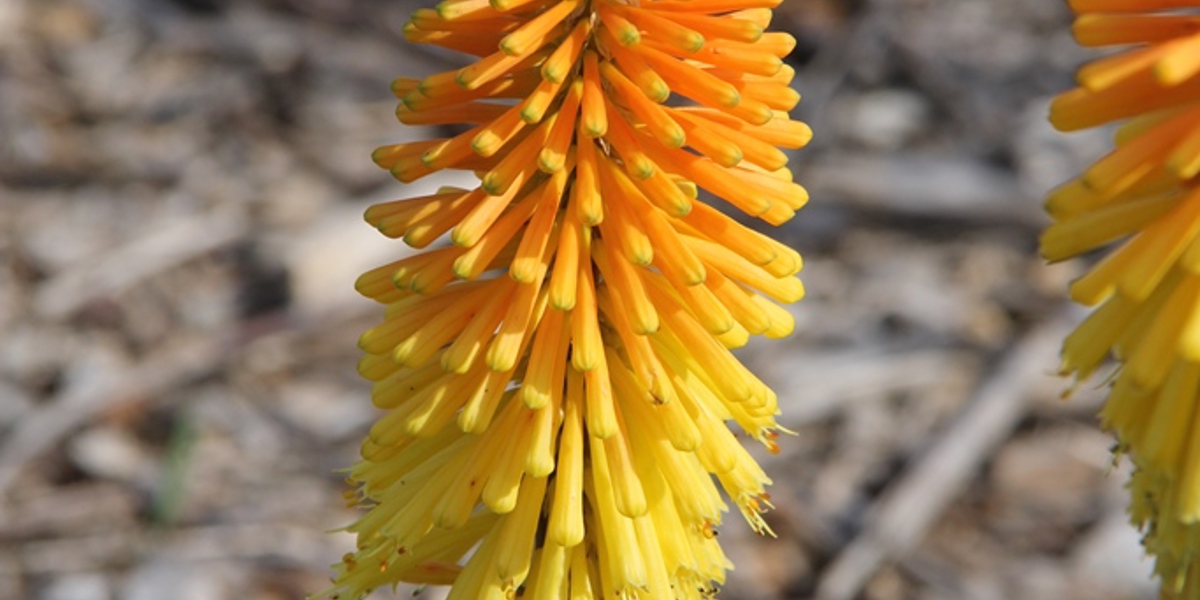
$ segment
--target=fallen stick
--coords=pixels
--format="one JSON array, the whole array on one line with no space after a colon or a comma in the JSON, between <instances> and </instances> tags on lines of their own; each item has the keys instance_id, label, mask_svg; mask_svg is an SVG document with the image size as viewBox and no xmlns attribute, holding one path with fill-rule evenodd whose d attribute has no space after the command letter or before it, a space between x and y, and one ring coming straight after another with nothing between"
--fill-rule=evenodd
<instances>
[{"instance_id":1,"label":"fallen stick","mask_svg":"<svg viewBox=\"0 0 1200 600\"><path fill-rule=\"evenodd\" d=\"M880 566L909 550L921 541L938 516L969 483L981 464L1007 437L1026 413L1029 397L1039 378L1048 376L1057 363L1057 352L1072 320L1064 310L1024 337L1008 351L1005 357L979 388L971 401L942 435L929 446L902 478L891 486L867 516L863 528L828 567L818 583L816 597L820 600L850 600L856 597Z\"/></svg>"}]
</instances>

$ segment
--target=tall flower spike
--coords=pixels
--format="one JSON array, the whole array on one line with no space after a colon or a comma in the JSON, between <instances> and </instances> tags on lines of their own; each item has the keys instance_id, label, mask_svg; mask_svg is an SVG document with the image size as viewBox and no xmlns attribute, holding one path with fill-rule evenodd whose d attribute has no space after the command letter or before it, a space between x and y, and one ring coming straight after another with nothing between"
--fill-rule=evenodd
<instances>
[{"instance_id":1,"label":"tall flower spike","mask_svg":"<svg viewBox=\"0 0 1200 600\"><path fill-rule=\"evenodd\" d=\"M1115 432L1134 465L1131 517L1145 531L1144 546L1154 555L1165 598L1200 599L1200 403L1200 179L1200 0L1071 0L1078 15L1073 28L1079 43L1088 46L1131 45L1125 52L1085 65L1078 73L1079 87L1058 97L1051 106L1051 122L1060 129L1069 131L1120 121L1115 149L1077 178L1051 193L1045 207L1055 221L1044 233L1040 247L1048 260L1062 260L1120 240L1116 249L1070 287L1072 299L1098 309L1064 342L1062 370L1082 380L1092 374L1110 353L1121 363L1102 414L1103 424Z\"/></svg>"},{"instance_id":2,"label":"tall flower spike","mask_svg":"<svg viewBox=\"0 0 1200 600\"><path fill-rule=\"evenodd\" d=\"M779 0L445 0L434 9L419 9L403 30L411 42L435 44L479 57L463 69L393 83L403 123L459 126L453 137L381 147L373 159L404 183L447 169L474 171L480 182L476 189L442 188L436 194L375 205L365 215L383 234L422 249L445 236L450 243L364 273L356 288L386 307L383 321L361 337L361 375L374 382L373 403L385 411L362 446L362 460L349 471L354 501L370 509L347 530L357 534L357 550L337 565L333 596L348 600L396 582L452 585L449 598L697 598L712 595L730 566L714 536L726 508L718 484L758 533L770 533L760 514L768 507L767 477L726 426L728 420L775 451L777 397L730 353L754 334L777 339L793 331L792 317L777 305L801 299L800 255L707 205L700 189L774 225L784 222L806 203L808 193L793 181L782 150L804 147L812 132L786 115L800 99L789 87L794 72L781 61L795 45L791 35L764 32Z\"/></svg>"}]
</instances>

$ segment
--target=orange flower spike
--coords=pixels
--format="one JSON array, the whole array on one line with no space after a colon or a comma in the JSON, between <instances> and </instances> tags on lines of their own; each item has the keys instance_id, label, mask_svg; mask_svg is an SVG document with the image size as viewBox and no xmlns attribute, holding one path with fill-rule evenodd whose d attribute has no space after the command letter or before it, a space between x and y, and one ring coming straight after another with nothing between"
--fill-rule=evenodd
<instances>
[{"instance_id":1,"label":"orange flower spike","mask_svg":"<svg viewBox=\"0 0 1200 600\"><path fill-rule=\"evenodd\" d=\"M356 288L385 306L383 323L364 336L359 372L373 383L372 402L387 412L372 428L348 480L360 486L352 498L368 512L348 530L359 536L358 551L336 566L335 593L345 600L361 600L371 589L404 581L451 584L450 600L523 595L528 598L661 596L713 587L728 568L713 538L697 535L721 520L720 485L759 532L766 479L722 422L726 416L773 449L777 399L728 352L756 334L778 338L793 331L792 315L767 299L790 300L802 295L799 255L704 204L701 187L770 222L782 222L807 199L775 146L801 147L812 133L786 116L799 97L787 87L795 71L777 62L792 38L763 32L775 0L662 0L637 6L603 0L446 0L435 9L419 9L404 29L407 38L476 55L473 65L420 79L396 79L397 117L404 122L463 127L453 137L380 147L372 159L405 182L451 168L479 178L479 184L373 207L364 216L383 233L420 248L446 238L453 244L385 265L360 277ZM1196 154L1185 145L1175 151L1179 171L1190 167Z\"/></svg>"}]
</instances>

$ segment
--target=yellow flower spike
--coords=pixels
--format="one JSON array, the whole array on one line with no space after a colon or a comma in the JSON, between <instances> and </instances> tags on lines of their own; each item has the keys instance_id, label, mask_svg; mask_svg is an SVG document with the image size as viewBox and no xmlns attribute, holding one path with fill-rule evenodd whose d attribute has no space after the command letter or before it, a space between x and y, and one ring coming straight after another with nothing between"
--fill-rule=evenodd
<instances>
[{"instance_id":1,"label":"yellow flower spike","mask_svg":"<svg viewBox=\"0 0 1200 600\"><path fill-rule=\"evenodd\" d=\"M1102 304L1067 339L1063 347L1063 372L1080 379L1090 376L1110 355L1123 365L1112 378L1110 394L1102 413L1102 423L1117 435L1120 449L1133 460L1131 519L1144 530L1143 543L1155 560L1164 598L1200 598L1200 530L1195 522L1200 510L1200 423L1196 415L1200 399L1200 280L1200 193L1195 179L1200 167L1200 20L1193 14L1200 6L1198 0L1073 0L1070 5L1078 14L1073 30L1079 43L1090 46L1135 45L1128 50L1083 66L1077 77L1081 86L1056 98L1051 107L1051 122L1062 130L1074 130L1121 121L1115 137L1116 148L1079 178L1052 192L1045 205L1055 222L1042 236L1042 254L1051 260L1062 260L1116 241L1121 245L1071 286L1071 297L1084 304Z\"/></svg>"},{"instance_id":2,"label":"yellow flower spike","mask_svg":"<svg viewBox=\"0 0 1200 600\"><path fill-rule=\"evenodd\" d=\"M1164 383L1158 400L1153 410L1151 420L1147 430L1145 449L1145 461L1170 471L1177 471L1181 466L1179 462L1188 440L1189 427L1195 406L1192 400L1200 389L1200 364L1178 361L1173 365L1169 376Z\"/></svg>"},{"instance_id":3,"label":"yellow flower spike","mask_svg":"<svg viewBox=\"0 0 1200 600\"><path fill-rule=\"evenodd\" d=\"M1060 261L1114 241L1138 230L1155 221L1179 202L1177 198L1159 195L1119 202L1082 215L1076 218L1058 221L1043 231L1040 243L1043 257L1049 261Z\"/></svg>"},{"instance_id":4,"label":"yellow flower spike","mask_svg":"<svg viewBox=\"0 0 1200 600\"><path fill-rule=\"evenodd\" d=\"M812 132L785 114L800 97L788 87L795 71L778 60L794 43L790 36L765 33L776 0L662 0L641 6L576 0L447 0L434 9L419 9L403 29L407 39L464 52L478 59L458 70L393 82L400 121L460 127L453 137L382 146L371 158L403 182L446 170L464 171L480 183L371 207L364 217L385 235L428 250L367 272L355 284L360 293L384 305L384 320L363 336L359 374L373 383L371 401L384 412L362 445L362 461L350 471L351 500L368 512L348 530L359 536L358 549L337 565L333 591L343 600L361 600L372 588L406 582L450 585L453 600L677 596L699 600L714 593L731 567L714 536L729 494L754 530L766 533L764 476L724 423L730 421L775 450L777 398L728 352L753 336L784 337L795 327L791 314L760 294L784 301L801 297L799 254L705 205L701 187L774 224L785 220L807 200L779 149L805 146ZM1166 139L1174 158L1171 169L1129 187L1147 193L1163 179L1187 172L1197 154L1183 137ZM1125 210L1153 220L1156 203ZM1112 343L1133 347L1150 339L1123 336ZM1104 281L1114 291L1123 283L1117 271ZM1185 442L1173 441L1163 456L1176 456ZM1188 335L1189 314L1177 335L1181 345ZM1102 204L1126 206L1118 197Z\"/></svg>"}]
</instances>

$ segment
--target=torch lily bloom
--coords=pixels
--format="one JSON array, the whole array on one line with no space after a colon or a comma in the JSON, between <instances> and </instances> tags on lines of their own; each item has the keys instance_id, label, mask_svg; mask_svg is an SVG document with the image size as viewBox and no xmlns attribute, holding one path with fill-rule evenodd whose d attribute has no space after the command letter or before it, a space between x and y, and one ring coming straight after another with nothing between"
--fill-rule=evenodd
<instances>
[{"instance_id":1,"label":"torch lily bloom","mask_svg":"<svg viewBox=\"0 0 1200 600\"><path fill-rule=\"evenodd\" d=\"M1071 0L1078 15L1073 28L1077 41L1086 46L1127 46L1127 50L1084 66L1078 73L1079 87L1058 97L1051 106L1051 122L1066 132L1119 121L1114 150L1077 178L1051 193L1045 205L1055 222L1043 233L1042 252L1049 260L1060 260L1120 241L1118 245L1086 275L1073 282L1069 293L1075 301L1099 308L1065 341L1062 369L1082 380L1094 372L1110 353L1120 362L1101 419L1119 438L1119 449L1131 458L1136 470L1131 485L1133 522L1143 528L1145 548L1154 555L1165 598L1200 598L1200 391L1200 122L1200 0Z\"/></svg>"},{"instance_id":2,"label":"torch lily bloom","mask_svg":"<svg viewBox=\"0 0 1200 600\"><path fill-rule=\"evenodd\" d=\"M737 440L727 421L775 451L777 396L730 353L755 334L777 339L793 331L793 317L779 305L801 299L800 255L707 204L707 194L774 225L785 222L808 201L806 191L794 182L783 150L804 147L812 133L787 115L800 98L789 86L795 71L781 61L796 44L789 34L765 32L778 0L445 0L435 8L417 10L403 31L410 42L439 45L477 58L465 68L393 83L401 123L456 126L451 137L380 147L373 160L405 183L448 169L473 171L480 183L473 189L443 187L435 194L374 205L365 218L385 235L427 250L362 274L356 288L384 306L384 320L361 337L360 374L374 383L372 401L383 413L362 446L362 460L350 470L348 499L368 511L347 529L357 535L357 549L338 565L331 595L348 600L397 582L452 585L449 598L697 598L712 595L730 566L715 537L729 498L755 531L766 534L767 476Z\"/></svg>"}]
</instances>

